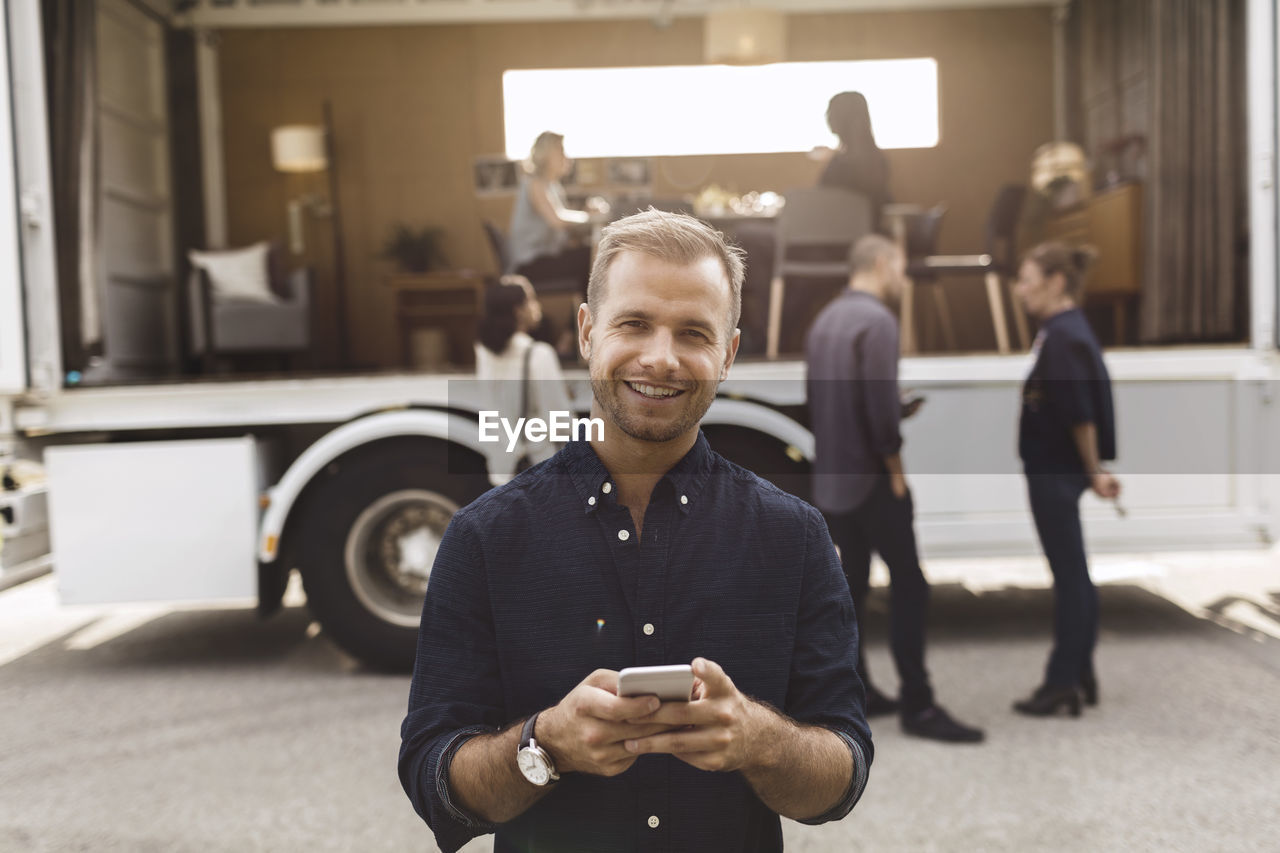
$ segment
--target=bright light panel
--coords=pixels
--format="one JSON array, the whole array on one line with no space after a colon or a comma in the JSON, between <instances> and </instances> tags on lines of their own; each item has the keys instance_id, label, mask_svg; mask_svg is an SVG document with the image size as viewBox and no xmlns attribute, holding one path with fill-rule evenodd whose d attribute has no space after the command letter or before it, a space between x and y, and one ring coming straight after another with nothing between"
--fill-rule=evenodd
<instances>
[{"instance_id":1,"label":"bright light panel","mask_svg":"<svg viewBox=\"0 0 1280 853\"><path fill-rule=\"evenodd\" d=\"M930 148L938 144L937 62L931 58L789 63L756 66L678 66L618 68L510 70L504 73L506 155L513 160L527 157L532 141L545 129L565 134L567 154L574 157L620 157L788 152L807 152L817 145L835 145L824 120L827 101L838 92L856 90L866 95L877 141L881 148Z\"/></svg>"}]
</instances>

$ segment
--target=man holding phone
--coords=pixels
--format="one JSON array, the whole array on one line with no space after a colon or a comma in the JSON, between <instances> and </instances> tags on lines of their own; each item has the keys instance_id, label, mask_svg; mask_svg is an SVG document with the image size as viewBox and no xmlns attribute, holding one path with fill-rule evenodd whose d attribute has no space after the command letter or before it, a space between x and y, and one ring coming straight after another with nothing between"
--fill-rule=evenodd
<instances>
[{"instance_id":1,"label":"man holding phone","mask_svg":"<svg viewBox=\"0 0 1280 853\"><path fill-rule=\"evenodd\" d=\"M866 688L868 716L898 712L902 729L909 734L946 742L974 743L983 740L984 732L954 720L934 699L924 662L925 628L930 587L920 567L913 526L914 511L901 460L900 420L917 412L923 398L902 399L897 383L899 351L898 322L885 304L899 301L906 283L904 254L899 245L876 233L861 238L852 248L850 286L816 317L806 341L807 395L816 448L813 476L813 501L822 511L840 555L860 621L869 586L871 551L878 551L891 572L890 645L901 682L900 699L896 701L880 693L870 683L862 654L858 661L859 674Z\"/></svg>"},{"instance_id":2,"label":"man holding phone","mask_svg":"<svg viewBox=\"0 0 1280 853\"><path fill-rule=\"evenodd\" d=\"M713 229L692 217L649 210L607 226L596 253L586 303L579 309L579 347L588 361L594 396L591 414L606 423L603 441L572 442L552 458L457 512L441 543L426 599L398 769L404 788L446 852L485 832L496 832L495 851L780 850L780 814L810 824L841 818L851 810L864 788L873 753L856 666L857 631L853 606L822 516L816 510L715 454L698 428L737 352L743 270L741 256ZM691 663L692 689L687 701L619 695L619 669Z\"/></svg>"}]
</instances>

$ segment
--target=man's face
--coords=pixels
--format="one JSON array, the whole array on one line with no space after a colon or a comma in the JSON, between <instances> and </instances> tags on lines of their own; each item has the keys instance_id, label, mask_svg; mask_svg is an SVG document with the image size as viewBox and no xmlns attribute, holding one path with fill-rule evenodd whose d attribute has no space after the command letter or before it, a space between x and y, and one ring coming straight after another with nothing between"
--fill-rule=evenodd
<instances>
[{"instance_id":1,"label":"man's face","mask_svg":"<svg viewBox=\"0 0 1280 853\"><path fill-rule=\"evenodd\" d=\"M730 287L721 263L712 256L683 267L639 252L624 251L613 260L595 317L584 305L579 313L580 349L588 361L594 396L605 418L627 436L644 441L669 442L696 430L736 354L739 338L737 330L729 330Z\"/></svg>"}]
</instances>

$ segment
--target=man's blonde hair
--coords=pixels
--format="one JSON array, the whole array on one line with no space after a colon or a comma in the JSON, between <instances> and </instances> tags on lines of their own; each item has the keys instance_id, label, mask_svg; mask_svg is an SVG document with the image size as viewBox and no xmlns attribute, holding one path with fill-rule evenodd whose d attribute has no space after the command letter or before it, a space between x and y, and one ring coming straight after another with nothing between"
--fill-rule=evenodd
<instances>
[{"instance_id":1,"label":"man's blonde hair","mask_svg":"<svg viewBox=\"0 0 1280 853\"><path fill-rule=\"evenodd\" d=\"M708 258L715 258L724 270L730 289L730 312L728 334L737 328L741 313L741 297L745 270L745 251L728 243L724 234L699 219L686 214L661 211L651 208L618 220L605 227L597 247L587 289L587 305L593 316L598 316L599 305L603 299L609 269L618 255L626 251L633 251L677 265L686 266Z\"/></svg>"}]
</instances>

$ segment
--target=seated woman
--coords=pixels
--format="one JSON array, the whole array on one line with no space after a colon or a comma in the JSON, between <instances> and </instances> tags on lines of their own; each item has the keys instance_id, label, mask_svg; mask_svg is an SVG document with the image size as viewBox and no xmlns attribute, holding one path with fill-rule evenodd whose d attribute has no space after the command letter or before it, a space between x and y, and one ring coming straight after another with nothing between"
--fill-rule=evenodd
<instances>
[{"instance_id":1,"label":"seated woman","mask_svg":"<svg viewBox=\"0 0 1280 853\"><path fill-rule=\"evenodd\" d=\"M505 275L487 290L485 302L485 313L481 320L478 333L479 342L475 346L477 378L488 386L491 405L513 424L520 417L548 418L549 411L573 411L556 353L548 343L534 341L529 332L538 326L542 318L540 303L527 278L517 275ZM524 456L529 464L535 464L553 456L559 446L549 441L518 448L515 452Z\"/></svg>"},{"instance_id":2,"label":"seated woman","mask_svg":"<svg viewBox=\"0 0 1280 853\"><path fill-rule=\"evenodd\" d=\"M525 276L537 288L541 283L554 280L573 283L574 311L586 291L591 259L590 245L574 245L570 238L574 230L584 230L588 222L588 212L567 208L564 188L559 181L568 173L571 162L565 155L562 135L548 131L540 134L534 142L525 169L528 175L520 184L509 227L509 267L505 272ZM556 341L562 355L572 346L572 335L564 335L568 324L558 317L551 319Z\"/></svg>"}]
</instances>

